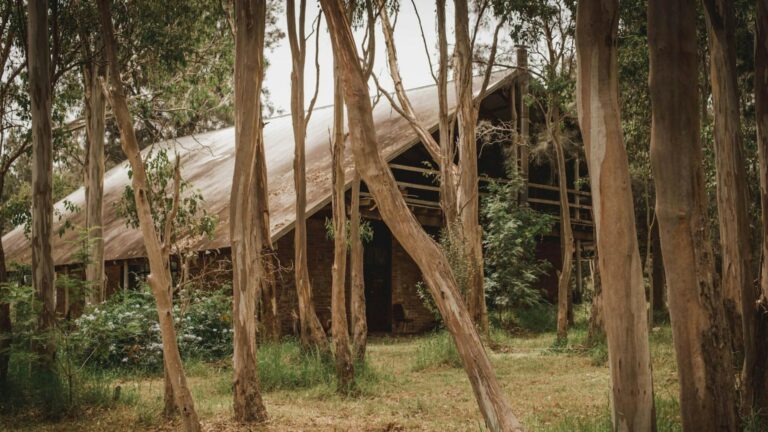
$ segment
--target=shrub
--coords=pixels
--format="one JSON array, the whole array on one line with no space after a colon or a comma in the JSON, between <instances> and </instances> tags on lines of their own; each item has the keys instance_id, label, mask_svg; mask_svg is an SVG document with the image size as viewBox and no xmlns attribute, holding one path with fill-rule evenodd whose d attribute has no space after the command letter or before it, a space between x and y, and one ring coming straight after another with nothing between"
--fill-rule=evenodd
<instances>
[{"instance_id":1,"label":"shrub","mask_svg":"<svg viewBox=\"0 0 768 432\"><path fill-rule=\"evenodd\" d=\"M522 184L518 178L513 178L509 183L490 183L488 187L488 195L483 199L481 212L484 235L486 283L486 294L490 308L502 309L523 306L534 306L543 300L542 292L534 286L540 276L545 275L549 265L546 261L537 259L535 253L537 242L546 234L551 231L554 221L552 216L536 211L525 205L519 205L515 197Z\"/></svg>"},{"instance_id":2,"label":"shrub","mask_svg":"<svg viewBox=\"0 0 768 432\"><path fill-rule=\"evenodd\" d=\"M85 362L103 367L126 367L156 370L162 368L162 341L154 299L146 287L142 290L121 292L102 304L88 309L76 322L77 328L75 335ZM211 360L222 358L232 354L231 315L231 298L225 289L209 293L201 292L193 293L185 307L174 305L174 315L177 319L177 335L182 355L187 358L193 357Z\"/></svg>"}]
</instances>

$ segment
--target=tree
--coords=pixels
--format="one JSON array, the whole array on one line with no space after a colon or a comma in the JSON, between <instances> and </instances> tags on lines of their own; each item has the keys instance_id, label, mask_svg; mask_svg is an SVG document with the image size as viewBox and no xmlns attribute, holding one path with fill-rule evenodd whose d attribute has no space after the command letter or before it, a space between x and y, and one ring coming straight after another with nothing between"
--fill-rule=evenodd
<instances>
[{"instance_id":1,"label":"tree","mask_svg":"<svg viewBox=\"0 0 768 432\"><path fill-rule=\"evenodd\" d=\"M761 226L762 230L759 300L755 306L756 320L755 332L756 352L755 372L752 378L754 382L753 411L768 409L768 367L765 363L768 358L765 344L759 342L765 340L768 329L766 323L766 315L768 311L768 2L764 0L757 0L755 43L755 76L754 80L755 108L757 131L757 143L760 172L760 193L762 220Z\"/></svg>"},{"instance_id":2,"label":"tree","mask_svg":"<svg viewBox=\"0 0 768 432\"><path fill-rule=\"evenodd\" d=\"M669 309L680 382L680 405L684 430L701 431L738 430L731 347L721 342L731 339L720 290L716 278L714 257L708 231L698 104L699 98L698 82L689 78L697 75L698 61L696 34L696 9L694 0L650 0L648 8L648 30L650 53L650 92L652 105L651 156L656 193L656 210L668 284Z\"/></svg>"},{"instance_id":3,"label":"tree","mask_svg":"<svg viewBox=\"0 0 768 432\"><path fill-rule=\"evenodd\" d=\"M576 23L577 83L577 101L578 115L589 167L602 289L602 297L612 383L612 421L615 430L654 430L654 405L647 322L646 305L629 178L627 157L623 142L618 105L617 59L618 0L584 0L578 3Z\"/></svg>"},{"instance_id":4,"label":"tree","mask_svg":"<svg viewBox=\"0 0 768 432\"><path fill-rule=\"evenodd\" d=\"M353 176L351 193L350 236L350 313L353 353L355 361L360 362L365 360L368 330L367 326L363 264L363 242L361 236L360 193L360 187L361 181L359 173L355 171Z\"/></svg>"},{"instance_id":5,"label":"tree","mask_svg":"<svg viewBox=\"0 0 768 432\"><path fill-rule=\"evenodd\" d=\"M334 240L334 258L332 270L332 294L331 307L332 321L331 330L333 337L334 352L338 387L338 391L342 393L348 393L354 384L354 370L352 356L349 345L348 322L346 308L345 291L347 244L347 229L345 198L344 159L344 98L341 87L342 83L338 64L335 64L334 99L334 120L332 150L332 209Z\"/></svg>"},{"instance_id":6,"label":"tree","mask_svg":"<svg viewBox=\"0 0 768 432\"><path fill-rule=\"evenodd\" d=\"M28 46L27 54L32 126L32 228L31 232L32 254L32 281L42 308L39 319L39 327L41 331L51 331L55 322L55 306L54 263L52 255L53 223L52 183L53 175L53 149L51 119L52 86L48 32L48 0L33 0L28 3L28 22L27 26ZM52 367L56 349L50 334L39 348L43 364Z\"/></svg>"},{"instance_id":7,"label":"tree","mask_svg":"<svg viewBox=\"0 0 768 432\"><path fill-rule=\"evenodd\" d=\"M258 195L258 183L262 181L266 173L257 172L257 157L263 157L263 149L260 93L264 70L264 50L266 6L264 1L252 0L236 0L235 5L235 113L236 151L230 205L230 234L233 266L234 368L234 404L235 420L242 422L262 422L266 420L267 414L260 394L256 354L256 309L257 295L265 277L265 270L261 254L265 242L262 226L264 214L255 210L259 204L254 200L267 199L266 195Z\"/></svg>"},{"instance_id":8,"label":"tree","mask_svg":"<svg viewBox=\"0 0 768 432\"><path fill-rule=\"evenodd\" d=\"M169 233L174 217L168 217L163 228L165 242L161 242L152 217L152 211L147 195L148 187L146 171L141 155L121 78L109 0L99 0L98 5L105 55L107 62L109 85L102 83L119 128L122 148L132 168L132 185L134 192L136 211L144 240L150 267L150 273L147 279L155 298L160 324L163 346L163 363L186 431L200 431L200 426L191 393L187 383L178 347L172 309L171 277L168 253L170 246ZM178 181L174 198L174 208L178 208Z\"/></svg>"},{"instance_id":9,"label":"tree","mask_svg":"<svg viewBox=\"0 0 768 432\"><path fill-rule=\"evenodd\" d=\"M710 58L710 77L714 115L714 123L718 221L720 230L720 244L722 251L722 283L727 314L731 330L733 347L737 361L743 356L744 378L743 406L751 406L751 399L754 392L752 374L755 361L755 344L753 330L754 317L751 313L756 297L751 271L751 258L746 178L744 174L745 166L741 137L736 62L735 20L733 2L720 0L704 0Z\"/></svg>"},{"instance_id":10,"label":"tree","mask_svg":"<svg viewBox=\"0 0 768 432\"><path fill-rule=\"evenodd\" d=\"M360 65L352 31L341 0L322 0L321 4L328 23L335 58L339 69L348 115L349 134L357 169L379 206L382 217L395 237L417 264L422 273L446 325L453 337L487 426L491 431L521 431L522 427L512 412L481 343L479 335L461 298L456 282L444 253L423 229L408 208L397 187L394 177L379 153L372 114L372 106L363 70Z\"/></svg>"},{"instance_id":11,"label":"tree","mask_svg":"<svg viewBox=\"0 0 768 432\"><path fill-rule=\"evenodd\" d=\"M287 5L288 35L292 56L291 93L291 110L295 146L294 153L294 181L296 193L296 218L294 232L294 258L295 276L298 302L301 340L304 346L317 346L323 350L327 349L328 344L325 333L315 311L307 261L306 198L306 172L305 151L306 131L317 97L319 86L317 82L308 109L305 114L304 87L304 69L306 54L305 20L306 10L306 0L301 0L299 8L298 35L296 21L295 0L288 0ZM316 34L316 46L319 40L320 15L318 15ZM316 55L316 74L319 83L319 63Z\"/></svg>"}]
</instances>

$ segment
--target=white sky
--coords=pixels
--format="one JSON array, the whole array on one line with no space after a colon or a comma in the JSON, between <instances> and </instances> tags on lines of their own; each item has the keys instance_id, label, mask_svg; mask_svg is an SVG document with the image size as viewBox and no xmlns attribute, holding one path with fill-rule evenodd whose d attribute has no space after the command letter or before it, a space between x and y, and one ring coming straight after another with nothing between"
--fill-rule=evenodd
<instances>
[{"instance_id":1,"label":"white sky","mask_svg":"<svg viewBox=\"0 0 768 432\"><path fill-rule=\"evenodd\" d=\"M433 84L417 18L410 1L402 1L394 33L401 74L406 88L412 88ZM275 108L289 114L290 94L291 54L287 36L267 55L270 62L265 78L264 84L271 94L271 100ZM319 59L320 65L320 89L316 106L320 107L332 104L333 94L332 66L333 62L331 42L323 19L320 35ZM421 18L428 47L434 61L437 53L436 45L437 39L434 0L414 0ZM376 27L376 52L374 72L384 87L391 91L391 81L386 62L386 52L384 40L378 21ZM314 36L307 43L307 50L305 70L305 103L308 105L315 88L315 45ZM446 2L446 21L450 52L453 41L453 2ZM311 31L310 27L320 7L316 0L307 0L307 35ZM489 42L492 37L489 31L481 29L477 43ZM286 19L284 11L278 21L279 28L286 32ZM359 46L364 36L364 27L354 32Z\"/></svg>"}]
</instances>

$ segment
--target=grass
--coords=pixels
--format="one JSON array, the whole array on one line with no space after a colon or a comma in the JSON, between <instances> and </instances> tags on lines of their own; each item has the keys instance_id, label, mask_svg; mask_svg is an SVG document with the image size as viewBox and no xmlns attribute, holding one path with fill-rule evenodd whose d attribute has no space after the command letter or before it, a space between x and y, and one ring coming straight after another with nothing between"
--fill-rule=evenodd
<instances>
[{"instance_id":1,"label":"grass","mask_svg":"<svg viewBox=\"0 0 768 432\"><path fill-rule=\"evenodd\" d=\"M260 347L259 360L262 387L270 421L261 431L303 430L324 431L389 431L412 430L448 432L485 429L465 373L461 367L450 336L443 331L417 337L401 338L373 338L369 344L367 365L357 365L358 391L351 398L336 395L333 364L320 354L304 352L295 340ZM586 330L580 318L565 344L556 348L554 331L511 333L496 329L491 334L488 352L497 375L516 415L530 431L610 431L609 397L610 379L606 362L594 360L604 348L583 346ZM172 430L161 421L163 381L159 375L123 374L104 375L109 391L119 384L122 389L121 403L91 408L86 415L68 416L54 421L32 416L0 416L0 430L25 430L90 431L135 429L140 430ZM228 361L213 363L193 361L185 364L196 407L206 430L244 430L232 422L231 394L232 372ZM677 386L670 328L663 324L651 333L658 426L660 431L680 431L676 396Z\"/></svg>"}]
</instances>

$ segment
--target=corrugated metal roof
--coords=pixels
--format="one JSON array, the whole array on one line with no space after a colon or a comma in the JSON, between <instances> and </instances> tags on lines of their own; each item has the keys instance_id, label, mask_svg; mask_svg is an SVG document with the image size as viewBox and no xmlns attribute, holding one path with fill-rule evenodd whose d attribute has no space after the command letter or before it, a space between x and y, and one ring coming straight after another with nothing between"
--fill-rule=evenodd
<instances>
[{"instance_id":1,"label":"corrugated metal roof","mask_svg":"<svg viewBox=\"0 0 768 432\"><path fill-rule=\"evenodd\" d=\"M164 141L154 146L175 149L181 157L182 177L202 193L208 213L218 215L219 221L213 239L201 239L195 246L199 251L229 247L229 202L234 162L235 133L233 127L222 130ZM265 148L268 171L269 202L272 234L274 241L291 230L295 221L295 194L293 180L293 160L294 146L292 124L290 114L267 120L264 130ZM308 127L306 145L307 177L307 211L310 216L329 202L332 189L330 143L333 115L332 106L315 109ZM104 220L105 260L118 260L145 256L144 242L139 230L127 227L123 218L117 216L115 205L121 198L124 187L128 184L128 163L124 162L106 172L104 184ZM386 160L390 160L416 144L418 139L408 123L389 104L385 98L381 98L373 112L380 150ZM437 125L438 109L436 86L428 86L408 91L409 96L420 119L434 129ZM31 262L30 242L20 226L2 237L8 262ZM72 263L80 246L76 230L69 230L61 237L55 235L53 252L56 265ZM66 200L85 210L85 193L82 187L55 205L63 217L54 222L54 233L66 219L76 226L84 226L84 210L71 215L62 204ZM515 78L518 73L505 71L494 73L488 90L500 88ZM351 150L347 144L345 154L346 180L350 182L353 167ZM454 85L449 85L449 104L451 111L455 108ZM477 77L475 88L479 87L481 78Z\"/></svg>"}]
</instances>

